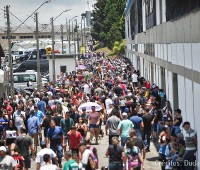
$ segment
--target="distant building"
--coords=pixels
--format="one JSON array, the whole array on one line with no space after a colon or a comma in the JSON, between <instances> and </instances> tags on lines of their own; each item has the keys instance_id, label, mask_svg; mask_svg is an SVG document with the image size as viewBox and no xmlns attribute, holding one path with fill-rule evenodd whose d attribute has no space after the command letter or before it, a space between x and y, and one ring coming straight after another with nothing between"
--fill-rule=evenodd
<instances>
[{"instance_id":1,"label":"distant building","mask_svg":"<svg viewBox=\"0 0 200 170\"><path fill-rule=\"evenodd\" d=\"M152 82L156 83L161 88L165 90L167 97L171 102L173 109L179 108L182 109L183 120L191 122L191 127L195 128L199 134L200 132L199 120L200 118L199 110L200 98L200 0L188 0L184 1L176 0L128 0L125 12L125 27L127 48L126 52L126 56L130 58L135 68L140 70L141 75ZM200 135L198 135L198 141L200 141ZM200 156L198 156L198 163L200 160Z\"/></svg>"}]
</instances>

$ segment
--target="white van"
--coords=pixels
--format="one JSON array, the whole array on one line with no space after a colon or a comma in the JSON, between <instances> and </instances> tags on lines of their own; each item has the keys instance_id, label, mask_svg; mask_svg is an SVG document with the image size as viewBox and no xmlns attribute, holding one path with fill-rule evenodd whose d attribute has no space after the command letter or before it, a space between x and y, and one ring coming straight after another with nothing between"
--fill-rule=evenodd
<instances>
[{"instance_id":1,"label":"white van","mask_svg":"<svg viewBox=\"0 0 200 170\"><path fill-rule=\"evenodd\" d=\"M28 70L25 72L19 72L13 73L14 87L19 89L32 88L37 88L37 72L36 72L33 70ZM28 85L26 84L30 81L32 85L31 87L26 86Z\"/></svg>"}]
</instances>

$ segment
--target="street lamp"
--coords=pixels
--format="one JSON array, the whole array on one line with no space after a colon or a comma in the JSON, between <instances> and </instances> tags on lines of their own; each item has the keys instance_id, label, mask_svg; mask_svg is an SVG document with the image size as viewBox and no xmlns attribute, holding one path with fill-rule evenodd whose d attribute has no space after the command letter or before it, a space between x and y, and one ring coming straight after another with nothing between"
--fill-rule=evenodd
<instances>
[{"instance_id":1,"label":"street lamp","mask_svg":"<svg viewBox=\"0 0 200 170\"><path fill-rule=\"evenodd\" d=\"M51 18L52 32L52 58L53 72L53 82L57 81L56 80L55 69L55 61L54 46L55 43L54 38L55 40L54 33L54 21L65 12L67 12L71 10L72 9L69 9L62 11L57 17L53 18L54 17Z\"/></svg>"},{"instance_id":2,"label":"street lamp","mask_svg":"<svg viewBox=\"0 0 200 170\"><path fill-rule=\"evenodd\" d=\"M23 24L34 14L45 4L51 2L51 0L46 0L48 1L43 2L37 9L33 11L31 15L30 15L17 27L13 32L13 33Z\"/></svg>"},{"instance_id":3,"label":"street lamp","mask_svg":"<svg viewBox=\"0 0 200 170\"><path fill-rule=\"evenodd\" d=\"M70 41L71 37L70 30L71 32L70 27L70 23L72 19L73 21L73 19L78 17L79 16L75 16L70 19L69 20L69 54L71 54L71 43L70 45L71 42ZM72 27L72 29L73 29L73 28Z\"/></svg>"}]
</instances>

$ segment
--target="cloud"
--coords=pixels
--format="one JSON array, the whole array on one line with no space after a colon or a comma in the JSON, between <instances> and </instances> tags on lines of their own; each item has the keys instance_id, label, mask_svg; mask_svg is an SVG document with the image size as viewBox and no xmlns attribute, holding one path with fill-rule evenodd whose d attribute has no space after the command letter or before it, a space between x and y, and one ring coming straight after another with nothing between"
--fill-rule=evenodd
<instances>
[{"instance_id":1,"label":"cloud","mask_svg":"<svg viewBox=\"0 0 200 170\"><path fill-rule=\"evenodd\" d=\"M39 14L39 22L42 24L46 24L50 23L50 18L53 17L55 18L57 16L63 11L67 9L71 9L71 11L62 14L55 22L56 25L65 24L66 22L66 18L70 19L74 16L79 16L83 13L88 10L88 6L87 2L88 0L52 0L52 2L50 3L45 4L38 10ZM20 19L23 21L36 9L46 0L0 0L1 1L1 7L3 7L7 5L10 5L10 11ZM20 23L17 19L12 16L10 18L12 26L15 26L20 24ZM0 27L5 26L5 19L3 19L3 12L0 11ZM33 18L29 18L26 23L28 25L34 25L34 20ZM89 9L91 10L92 8L92 4L94 4L96 0L89 0ZM79 17L78 22L80 22L80 17Z\"/></svg>"}]
</instances>

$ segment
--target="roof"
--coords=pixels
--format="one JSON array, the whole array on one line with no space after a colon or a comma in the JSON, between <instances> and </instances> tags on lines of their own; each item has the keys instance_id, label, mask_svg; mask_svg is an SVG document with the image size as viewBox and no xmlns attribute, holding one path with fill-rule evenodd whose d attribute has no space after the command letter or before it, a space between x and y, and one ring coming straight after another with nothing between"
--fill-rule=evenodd
<instances>
[{"instance_id":1,"label":"roof","mask_svg":"<svg viewBox=\"0 0 200 170\"><path fill-rule=\"evenodd\" d=\"M25 34L30 33L34 33L36 28L34 27L36 26L20 26L18 29L17 26L13 26L11 29L11 33L20 34L27 33ZM39 27L39 31L45 33L50 33L51 31L51 25L49 24L41 24ZM54 28L54 32L61 32L60 25L55 25ZM5 27L0 27L0 34L5 34L6 30ZM63 25L63 31L66 32L66 25Z\"/></svg>"},{"instance_id":2,"label":"roof","mask_svg":"<svg viewBox=\"0 0 200 170\"><path fill-rule=\"evenodd\" d=\"M0 57L5 57L5 55L2 47L0 43Z\"/></svg>"}]
</instances>

